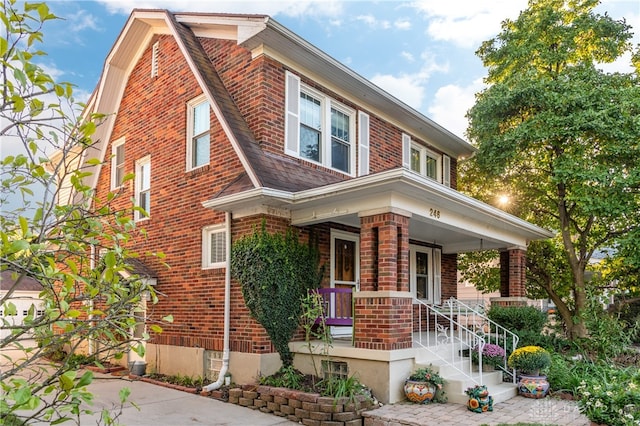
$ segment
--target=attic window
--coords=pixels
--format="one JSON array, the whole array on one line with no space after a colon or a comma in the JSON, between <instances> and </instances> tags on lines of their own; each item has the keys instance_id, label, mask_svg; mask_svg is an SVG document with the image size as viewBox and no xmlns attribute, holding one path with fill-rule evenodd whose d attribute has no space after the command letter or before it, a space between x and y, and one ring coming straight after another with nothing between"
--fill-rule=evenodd
<instances>
[{"instance_id":1,"label":"attic window","mask_svg":"<svg viewBox=\"0 0 640 426\"><path fill-rule=\"evenodd\" d=\"M152 49L151 70L151 77L153 78L158 77L158 59L159 45L159 41L156 41L153 45Z\"/></svg>"}]
</instances>

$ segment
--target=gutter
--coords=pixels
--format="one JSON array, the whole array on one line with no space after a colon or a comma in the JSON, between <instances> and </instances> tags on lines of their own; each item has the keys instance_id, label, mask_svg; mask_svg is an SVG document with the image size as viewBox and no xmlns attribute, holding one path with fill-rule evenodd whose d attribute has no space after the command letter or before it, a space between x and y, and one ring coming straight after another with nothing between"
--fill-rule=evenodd
<instances>
[{"instance_id":1,"label":"gutter","mask_svg":"<svg viewBox=\"0 0 640 426\"><path fill-rule=\"evenodd\" d=\"M228 370L230 353L229 348L230 318L230 290L231 276L230 272L231 242L231 212L225 212L226 230L226 260L225 283L224 312L224 325L223 348L222 366L217 381L208 385L203 387L203 390L209 392L218 389L224 384L225 376Z\"/></svg>"}]
</instances>

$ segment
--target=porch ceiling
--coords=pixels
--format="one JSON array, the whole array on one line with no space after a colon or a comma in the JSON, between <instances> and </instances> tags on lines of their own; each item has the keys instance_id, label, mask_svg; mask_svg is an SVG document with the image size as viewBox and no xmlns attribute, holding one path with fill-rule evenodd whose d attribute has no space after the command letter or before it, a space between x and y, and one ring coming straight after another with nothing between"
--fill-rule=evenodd
<instances>
[{"instance_id":1,"label":"porch ceiling","mask_svg":"<svg viewBox=\"0 0 640 426\"><path fill-rule=\"evenodd\" d=\"M475 199L465 196L454 190L404 169L396 169L362 177L296 193L260 188L203 202L204 207L231 212L236 217L265 213L289 217L293 225L302 226L325 222L345 224L356 228L360 228L360 217L385 212L392 211L411 217L409 229L410 238L440 245L445 253L456 253L486 249L496 249L514 247L526 247L528 241L552 237L552 233Z\"/></svg>"}]
</instances>

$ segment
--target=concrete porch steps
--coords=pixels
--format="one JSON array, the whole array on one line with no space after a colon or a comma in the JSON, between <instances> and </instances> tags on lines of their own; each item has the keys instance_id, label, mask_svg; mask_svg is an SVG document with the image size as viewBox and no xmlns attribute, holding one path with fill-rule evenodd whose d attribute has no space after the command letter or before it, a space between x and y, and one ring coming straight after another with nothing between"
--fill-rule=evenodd
<instances>
[{"instance_id":1,"label":"concrete porch steps","mask_svg":"<svg viewBox=\"0 0 640 426\"><path fill-rule=\"evenodd\" d=\"M459 348L454 345L445 345L437 351L437 355L423 348L418 350L415 367L430 367L441 375L446 381L444 388L450 403L466 404L469 398L463 391L481 382L486 386L495 403L507 401L517 395L517 388L515 384L502 381L502 371L483 372L481 380L480 373L471 371L473 367L468 357L461 357L458 353Z\"/></svg>"}]
</instances>

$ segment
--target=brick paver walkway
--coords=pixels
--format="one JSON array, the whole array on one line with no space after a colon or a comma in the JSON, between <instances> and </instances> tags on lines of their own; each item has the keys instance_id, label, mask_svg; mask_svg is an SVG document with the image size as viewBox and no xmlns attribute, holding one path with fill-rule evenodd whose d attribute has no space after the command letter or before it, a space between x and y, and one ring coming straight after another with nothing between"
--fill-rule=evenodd
<instances>
[{"instance_id":1,"label":"brick paver walkway","mask_svg":"<svg viewBox=\"0 0 640 426\"><path fill-rule=\"evenodd\" d=\"M365 426L438 425L455 425L476 426L484 424L495 425L503 423L510 424L515 424L519 422L552 425L586 426L590 425L590 421L579 412L576 402L547 397L549 398L537 400L517 396L507 401L495 404L493 412L475 413L467 410L466 406L452 403L423 405L408 403L391 404L365 413Z\"/></svg>"}]
</instances>

